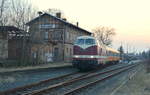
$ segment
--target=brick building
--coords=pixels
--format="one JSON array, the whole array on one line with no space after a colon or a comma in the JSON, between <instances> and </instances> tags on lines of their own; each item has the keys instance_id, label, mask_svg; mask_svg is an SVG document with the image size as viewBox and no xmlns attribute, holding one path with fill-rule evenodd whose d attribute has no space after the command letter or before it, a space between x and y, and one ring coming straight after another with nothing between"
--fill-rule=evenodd
<instances>
[{"instance_id":1,"label":"brick building","mask_svg":"<svg viewBox=\"0 0 150 95\"><path fill-rule=\"evenodd\" d=\"M66 19L61 18L61 13L57 13L56 16L46 13L42 13L44 14L41 14L37 17L26 24L29 26L30 40L30 46L31 50L30 54L31 56L31 60L35 62L42 62L59 61L71 61L71 59L73 52L73 43L77 36L86 35L91 35L91 32L89 32L79 27L77 26L79 25L74 25L66 21Z\"/></svg>"}]
</instances>

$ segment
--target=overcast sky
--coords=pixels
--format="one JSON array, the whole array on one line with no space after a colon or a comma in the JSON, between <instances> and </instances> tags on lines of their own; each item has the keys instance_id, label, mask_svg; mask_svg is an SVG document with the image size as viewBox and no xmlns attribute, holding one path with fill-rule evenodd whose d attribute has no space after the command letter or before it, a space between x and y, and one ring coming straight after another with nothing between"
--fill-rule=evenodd
<instances>
[{"instance_id":1,"label":"overcast sky","mask_svg":"<svg viewBox=\"0 0 150 95\"><path fill-rule=\"evenodd\" d=\"M34 6L38 7L40 11L41 10L45 10L50 8L54 8L59 9L63 11L68 21L73 22L79 22L79 26L89 31L101 25L103 26L107 26L115 28L117 34L114 38L113 45L114 48L118 48L120 46L121 42L126 49L127 45L130 51L136 50L138 51L145 50L149 48L150 48L150 0L31 0Z\"/></svg>"}]
</instances>

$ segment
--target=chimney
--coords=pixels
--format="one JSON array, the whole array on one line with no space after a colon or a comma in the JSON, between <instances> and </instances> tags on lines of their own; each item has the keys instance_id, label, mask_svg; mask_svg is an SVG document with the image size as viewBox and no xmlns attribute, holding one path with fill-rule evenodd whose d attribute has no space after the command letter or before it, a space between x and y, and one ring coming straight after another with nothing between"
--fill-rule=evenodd
<instances>
[{"instance_id":1,"label":"chimney","mask_svg":"<svg viewBox=\"0 0 150 95\"><path fill-rule=\"evenodd\" d=\"M38 11L39 16L43 14L41 11Z\"/></svg>"},{"instance_id":2,"label":"chimney","mask_svg":"<svg viewBox=\"0 0 150 95\"><path fill-rule=\"evenodd\" d=\"M68 21L66 20L68 19L64 18L61 20Z\"/></svg>"},{"instance_id":3,"label":"chimney","mask_svg":"<svg viewBox=\"0 0 150 95\"><path fill-rule=\"evenodd\" d=\"M59 13L56 13L56 17L61 18L61 12L57 12Z\"/></svg>"},{"instance_id":4,"label":"chimney","mask_svg":"<svg viewBox=\"0 0 150 95\"><path fill-rule=\"evenodd\" d=\"M76 23L77 27L79 26L79 22Z\"/></svg>"}]
</instances>

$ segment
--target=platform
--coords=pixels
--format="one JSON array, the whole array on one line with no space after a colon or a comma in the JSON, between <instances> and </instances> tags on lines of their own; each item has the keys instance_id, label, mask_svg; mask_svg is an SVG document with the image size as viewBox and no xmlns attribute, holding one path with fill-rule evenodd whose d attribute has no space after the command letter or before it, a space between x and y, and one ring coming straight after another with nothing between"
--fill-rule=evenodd
<instances>
[{"instance_id":1,"label":"platform","mask_svg":"<svg viewBox=\"0 0 150 95\"><path fill-rule=\"evenodd\" d=\"M52 63L42 64L34 66L18 67L4 68L0 67L0 73L5 72L9 72L18 71L31 70L41 69L52 68L61 68L68 67L72 67L72 64L71 63L61 62L55 62L57 63Z\"/></svg>"}]
</instances>

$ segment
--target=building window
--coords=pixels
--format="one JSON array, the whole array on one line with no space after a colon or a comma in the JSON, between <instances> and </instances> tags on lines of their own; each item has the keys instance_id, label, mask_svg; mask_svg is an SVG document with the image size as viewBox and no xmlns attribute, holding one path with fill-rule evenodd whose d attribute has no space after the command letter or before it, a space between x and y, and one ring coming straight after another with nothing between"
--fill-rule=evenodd
<instances>
[{"instance_id":1,"label":"building window","mask_svg":"<svg viewBox=\"0 0 150 95\"><path fill-rule=\"evenodd\" d=\"M69 34L70 40L72 40L72 34L71 33Z\"/></svg>"},{"instance_id":2,"label":"building window","mask_svg":"<svg viewBox=\"0 0 150 95\"><path fill-rule=\"evenodd\" d=\"M67 54L68 52L68 48L66 48Z\"/></svg>"},{"instance_id":3,"label":"building window","mask_svg":"<svg viewBox=\"0 0 150 95\"><path fill-rule=\"evenodd\" d=\"M66 32L66 39L69 39L69 32Z\"/></svg>"},{"instance_id":4,"label":"building window","mask_svg":"<svg viewBox=\"0 0 150 95\"><path fill-rule=\"evenodd\" d=\"M44 39L46 39L47 41L48 37L48 32L46 32L48 31L44 32Z\"/></svg>"},{"instance_id":5,"label":"building window","mask_svg":"<svg viewBox=\"0 0 150 95\"><path fill-rule=\"evenodd\" d=\"M75 34L73 34L73 42L75 38Z\"/></svg>"},{"instance_id":6,"label":"building window","mask_svg":"<svg viewBox=\"0 0 150 95\"><path fill-rule=\"evenodd\" d=\"M42 30L43 29L55 28L57 26L54 24L42 24L39 26Z\"/></svg>"},{"instance_id":7,"label":"building window","mask_svg":"<svg viewBox=\"0 0 150 95\"><path fill-rule=\"evenodd\" d=\"M62 32L60 31L55 31L53 34L53 39L56 40L62 40Z\"/></svg>"},{"instance_id":8,"label":"building window","mask_svg":"<svg viewBox=\"0 0 150 95\"><path fill-rule=\"evenodd\" d=\"M33 52L33 57L35 60L37 56L36 52Z\"/></svg>"},{"instance_id":9,"label":"building window","mask_svg":"<svg viewBox=\"0 0 150 95\"><path fill-rule=\"evenodd\" d=\"M72 49L70 47L70 55L72 55Z\"/></svg>"}]
</instances>

